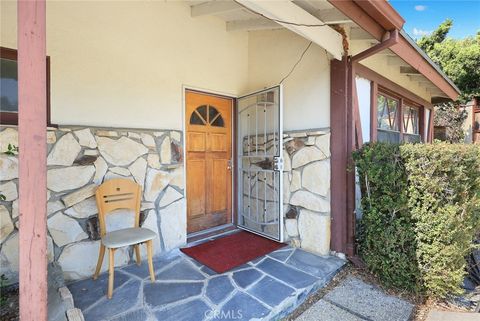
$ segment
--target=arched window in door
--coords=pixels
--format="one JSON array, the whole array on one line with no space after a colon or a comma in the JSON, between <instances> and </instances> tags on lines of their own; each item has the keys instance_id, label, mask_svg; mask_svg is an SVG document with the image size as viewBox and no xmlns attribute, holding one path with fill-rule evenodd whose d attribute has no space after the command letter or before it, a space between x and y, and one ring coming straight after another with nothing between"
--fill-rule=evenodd
<instances>
[{"instance_id":1,"label":"arched window in door","mask_svg":"<svg viewBox=\"0 0 480 321\"><path fill-rule=\"evenodd\" d=\"M194 110L190 117L190 125L198 125L218 127L224 127L224 121L221 114L214 106L208 105L201 105Z\"/></svg>"}]
</instances>

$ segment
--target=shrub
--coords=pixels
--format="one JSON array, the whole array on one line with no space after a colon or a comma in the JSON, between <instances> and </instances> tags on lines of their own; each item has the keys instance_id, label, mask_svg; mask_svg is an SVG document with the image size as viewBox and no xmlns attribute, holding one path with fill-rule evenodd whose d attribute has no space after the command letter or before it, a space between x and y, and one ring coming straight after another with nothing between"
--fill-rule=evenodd
<instances>
[{"instance_id":1,"label":"shrub","mask_svg":"<svg viewBox=\"0 0 480 321\"><path fill-rule=\"evenodd\" d=\"M378 275L385 285L439 297L443 297L450 293L458 293L465 274L466 258L473 246L473 239L480 226L480 147L472 145L457 145L445 143L393 145L382 143L366 145L354 155L363 193L362 202L363 217L359 222L359 253L371 271Z\"/></svg>"}]
</instances>

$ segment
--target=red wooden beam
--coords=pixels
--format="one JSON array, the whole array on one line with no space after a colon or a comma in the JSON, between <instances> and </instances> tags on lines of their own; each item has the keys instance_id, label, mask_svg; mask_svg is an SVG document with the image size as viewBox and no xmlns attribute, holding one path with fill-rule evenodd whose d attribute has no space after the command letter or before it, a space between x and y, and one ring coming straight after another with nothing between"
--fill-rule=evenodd
<instances>
[{"instance_id":1,"label":"red wooden beam","mask_svg":"<svg viewBox=\"0 0 480 321\"><path fill-rule=\"evenodd\" d=\"M46 81L46 5L44 0L31 0L27 1L18 1L17 7L18 41L18 73L19 127L19 209L20 213L19 252L20 310L20 319L25 321L29 320L42 321L47 321L47 266L46 243L46 119L47 112Z\"/></svg>"},{"instance_id":2,"label":"red wooden beam","mask_svg":"<svg viewBox=\"0 0 480 321\"><path fill-rule=\"evenodd\" d=\"M394 30L389 32L388 35L389 37L385 40L361 52L357 54L351 58L352 62L358 62L386 49L390 48L393 45L398 43L398 30Z\"/></svg>"},{"instance_id":3,"label":"red wooden beam","mask_svg":"<svg viewBox=\"0 0 480 321\"><path fill-rule=\"evenodd\" d=\"M343 61L331 60L331 84L330 88L331 92L330 122L331 126L331 212L332 219L331 224L331 249L337 252L346 253L347 236L347 211L346 207L347 199L347 169L348 165L347 142L347 103L347 96L348 90L347 86L348 76L348 58L344 57Z\"/></svg>"}]
</instances>

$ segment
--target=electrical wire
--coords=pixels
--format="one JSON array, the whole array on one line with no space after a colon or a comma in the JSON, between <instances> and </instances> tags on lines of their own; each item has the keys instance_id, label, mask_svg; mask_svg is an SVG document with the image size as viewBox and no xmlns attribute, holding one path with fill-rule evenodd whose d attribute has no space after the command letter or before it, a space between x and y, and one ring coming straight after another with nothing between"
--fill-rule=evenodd
<instances>
[{"instance_id":1,"label":"electrical wire","mask_svg":"<svg viewBox=\"0 0 480 321\"><path fill-rule=\"evenodd\" d=\"M243 8L250 12L254 14L262 17L269 20L282 24L307 27L322 27L327 26L329 25L325 23L319 24L310 24L298 23L287 21L277 19L269 17L263 14L251 9L243 4L237 1L238 0L232 0L236 3ZM293 66L287 75L283 77L279 83L280 84L282 84L284 80L285 80L292 74L307 52L311 46L313 42L311 40L305 49L302 53L297 61ZM327 51L325 50L325 51L327 55Z\"/></svg>"},{"instance_id":2,"label":"electrical wire","mask_svg":"<svg viewBox=\"0 0 480 321\"><path fill-rule=\"evenodd\" d=\"M239 2L235 0L232 0L236 3L245 9L254 14L278 23L292 25L296 26L311 27L322 27L327 26L329 25L325 23L319 24L307 24L291 22L277 19L269 17L263 14L258 12L251 9Z\"/></svg>"},{"instance_id":3,"label":"electrical wire","mask_svg":"<svg viewBox=\"0 0 480 321\"><path fill-rule=\"evenodd\" d=\"M313 43L311 40L305 49L302 53L297 61L293 66L288 74L284 77L283 77L279 83L280 84L282 84L284 80L285 80L293 73L297 66L302 60L306 53Z\"/></svg>"}]
</instances>

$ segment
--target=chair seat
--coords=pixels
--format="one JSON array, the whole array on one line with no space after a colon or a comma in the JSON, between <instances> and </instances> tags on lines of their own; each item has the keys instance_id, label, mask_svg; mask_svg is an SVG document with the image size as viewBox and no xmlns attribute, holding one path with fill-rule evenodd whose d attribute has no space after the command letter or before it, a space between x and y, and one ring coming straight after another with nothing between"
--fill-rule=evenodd
<instances>
[{"instance_id":1,"label":"chair seat","mask_svg":"<svg viewBox=\"0 0 480 321\"><path fill-rule=\"evenodd\" d=\"M136 244L144 242L155 238L156 234L152 230L145 228L126 228L107 233L102 239L102 243L109 248L117 248Z\"/></svg>"}]
</instances>

